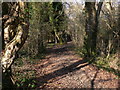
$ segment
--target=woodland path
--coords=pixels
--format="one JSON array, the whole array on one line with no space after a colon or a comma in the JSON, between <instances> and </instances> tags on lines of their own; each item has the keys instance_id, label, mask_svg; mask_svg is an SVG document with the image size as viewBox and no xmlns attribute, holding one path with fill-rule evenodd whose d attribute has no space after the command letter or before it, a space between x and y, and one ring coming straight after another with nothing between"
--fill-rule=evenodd
<instances>
[{"instance_id":1,"label":"woodland path","mask_svg":"<svg viewBox=\"0 0 120 90\"><path fill-rule=\"evenodd\" d=\"M73 44L71 43L67 43L69 44L59 46L55 46L52 48L48 49L48 53L45 59L40 60L34 67L36 71L36 76L37 84L38 88L44 89L45 88L118 88L118 80L117 80L115 75L106 71L100 70L102 69L97 69L96 67L92 65L87 63L86 60L85 60L81 58L76 54L75 53L72 49Z\"/></svg>"}]
</instances>

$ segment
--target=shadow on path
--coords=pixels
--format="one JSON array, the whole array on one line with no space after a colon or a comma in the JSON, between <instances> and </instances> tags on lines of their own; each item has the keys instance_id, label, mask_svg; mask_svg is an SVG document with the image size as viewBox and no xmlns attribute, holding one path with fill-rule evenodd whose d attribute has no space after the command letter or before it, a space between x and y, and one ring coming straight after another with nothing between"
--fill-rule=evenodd
<instances>
[{"instance_id":1,"label":"shadow on path","mask_svg":"<svg viewBox=\"0 0 120 90\"><path fill-rule=\"evenodd\" d=\"M37 86L38 87L42 86L46 83L48 82L46 81L50 81L49 80L57 77L62 76L69 73L74 71L79 70L84 67L90 64L86 63L88 61L86 60L82 59L84 60L80 60L68 66L55 71L51 73L45 75L35 79L39 82ZM76 67L79 65L80 65L82 66ZM82 63L83 65L81 65Z\"/></svg>"},{"instance_id":2,"label":"shadow on path","mask_svg":"<svg viewBox=\"0 0 120 90\"><path fill-rule=\"evenodd\" d=\"M73 47L74 49L74 44L73 46L72 42L68 42L67 44L61 45L57 45L51 48L47 48L47 54L55 54L58 53L56 54L62 53L66 51L70 51Z\"/></svg>"},{"instance_id":3,"label":"shadow on path","mask_svg":"<svg viewBox=\"0 0 120 90\"><path fill-rule=\"evenodd\" d=\"M95 82L94 82L97 76L99 70L97 70L92 80L91 81L91 90L95 90L94 89Z\"/></svg>"},{"instance_id":4,"label":"shadow on path","mask_svg":"<svg viewBox=\"0 0 120 90\"><path fill-rule=\"evenodd\" d=\"M84 67L88 65L90 64L88 64L86 59L82 59L82 61L80 58L79 60L73 63L68 66L64 66L64 67L50 73L46 74L43 76L42 76L35 78L37 82L37 88L44 88L45 84L50 80L60 76L62 76L75 71L79 70ZM58 46L56 46L52 48L48 48L47 53L48 55L53 54L57 56L59 55L63 55L64 56L67 52L68 54L67 53L68 56L73 54L68 52L73 50L72 49L74 48L74 46L70 41L69 43L64 45ZM68 59L71 60L71 59L72 58ZM60 57L61 59L61 56Z\"/></svg>"}]
</instances>

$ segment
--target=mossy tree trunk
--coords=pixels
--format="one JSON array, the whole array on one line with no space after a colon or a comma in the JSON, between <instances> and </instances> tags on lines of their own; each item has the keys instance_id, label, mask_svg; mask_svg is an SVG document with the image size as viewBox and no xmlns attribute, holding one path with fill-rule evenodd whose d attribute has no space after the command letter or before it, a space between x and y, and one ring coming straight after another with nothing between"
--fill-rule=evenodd
<instances>
[{"instance_id":1,"label":"mossy tree trunk","mask_svg":"<svg viewBox=\"0 0 120 90\"><path fill-rule=\"evenodd\" d=\"M27 38L29 25L28 24L28 20L26 20L24 8L25 8L25 3L21 2L11 2L7 3L3 3L2 7L7 9L5 13L3 9L3 13L4 12L2 16L3 16L3 20L2 25L3 23L3 29L2 29L4 33L3 32L2 38L3 36L3 42L4 44L2 52L2 57L1 61L3 74L3 88L12 88L13 84L13 80L12 75L11 66L14 62L17 52L18 52L25 42L25 41Z\"/></svg>"}]
</instances>

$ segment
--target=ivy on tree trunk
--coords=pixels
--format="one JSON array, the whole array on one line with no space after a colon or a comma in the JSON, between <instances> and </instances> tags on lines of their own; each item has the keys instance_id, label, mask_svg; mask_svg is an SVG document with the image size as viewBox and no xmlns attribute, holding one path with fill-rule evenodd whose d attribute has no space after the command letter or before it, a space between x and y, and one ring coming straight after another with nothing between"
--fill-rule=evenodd
<instances>
[{"instance_id":1,"label":"ivy on tree trunk","mask_svg":"<svg viewBox=\"0 0 120 90\"><path fill-rule=\"evenodd\" d=\"M12 86L9 86L12 85L13 81L12 75L11 66L14 62L17 52L18 52L25 42L25 39L26 41L28 35L29 25L28 20L25 19L27 19L25 15L26 15L26 14L25 10L24 10L26 6L24 5L27 5L23 2L14 2L16 3L11 2L9 3L5 3L3 4L3 8L7 6L7 12L3 13L6 15L3 15L3 33L4 35L3 40L4 46L3 46L1 62L2 66L3 76L3 85L7 83L8 88ZM7 86L3 87L3 88L7 88L5 87ZM9 85L10 82L11 84Z\"/></svg>"}]
</instances>

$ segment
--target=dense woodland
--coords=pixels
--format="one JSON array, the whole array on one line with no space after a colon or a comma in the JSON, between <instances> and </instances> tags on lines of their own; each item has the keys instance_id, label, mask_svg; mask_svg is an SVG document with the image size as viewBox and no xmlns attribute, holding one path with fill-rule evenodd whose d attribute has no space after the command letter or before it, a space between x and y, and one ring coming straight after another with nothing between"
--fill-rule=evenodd
<instances>
[{"instance_id":1,"label":"dense woodland","mask_svg":"<svg viewBox=\"0 0 120 90\"><path fill-rule=\"evenodd\" d=\"M118 81L120 74L120 17L120 3L116 2L105 2L104 0L100 0L100 2L2 2L2 16L0 20L2 20L2 29L0 38L2 39L1 63L2 65L2 83L3 89L10 88L27 88L34 88L34 89L38 88L38 84L40 83L39 88L45 83L44 79L39 79L40 82L36 81L37 75L36 77L36 72L43 68L41 67L37 70L32 70L32 67L36 68L35 64L36 65L42 64L42 61L48 60L48 63L50 59L46 59L48 55L54 54L59 56L60 54L64 56L64 51L66 52L70 50L83 59L83 63L85 61L90 65L94 65L96 68L104 70L100 72L108 72L114 74ZM29 70L31 67L31 72L27 72L27 70L24 70L26 65L30 64ZM49 78L53 74L45 74L47 78L46 82L53 78ZM65 69L62 70L66 71L63 75L67 75L68 71ZM63 66L66 68L69 66L74 67L67 62L68 66ZM93 83L94 79L90 82L93 89ZM118 83L118 87L114 88L120 88L119 80ZM62 74L58 72L58 76L62 76ZM73 70L68 72L73 72L77 70L71 69ZM89 88L84 86L81 88ZM69 54L68 57L72 57ZM60 59L63 57L57 57ZM34 77L36 79L30 79ZM60 88L57 85L56 88ZM77 85L75 88L79 88ZM54 50L55 46L57 49ZM69 60L72 58L68 58ZM41 88L44 89L44 87ZM66 49L67 46L67 51ZM54 61L57 59L53 60ZM105 87L100 87L103 88Z\"/></svg>"}]
</instances>

